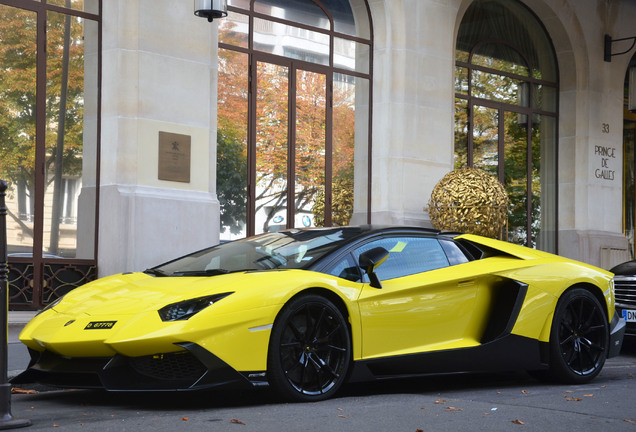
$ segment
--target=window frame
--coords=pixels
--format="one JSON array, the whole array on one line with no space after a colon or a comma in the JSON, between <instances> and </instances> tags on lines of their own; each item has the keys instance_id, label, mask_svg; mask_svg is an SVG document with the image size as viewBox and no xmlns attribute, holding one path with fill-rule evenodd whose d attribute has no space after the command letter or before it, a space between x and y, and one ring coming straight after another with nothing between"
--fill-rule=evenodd
<instances>
[{"instance_id":1,"label":"window frame","mask_svg":"<svg viewBox=\"0 0 636 432\"><path fill-rule=\"evenodd\" d=\"M249 10L242 7L228 5L228 11L246 16L248 21L247 46L233 45L219 41L218 48L248 54L249 94L247 104L248 117L247 122L247 202L245 211L246 221L246 236L256 235L256 175L257 171L256 150L256 66L259 61L289 67L289 90L288 129L290 133L288 147L293 149L295 143L292 121L296 111L295 82L295 74L298 69L325 75L327 79L327 90L326 117L324 202L325 212L324 227L332 226L332 202L333 182L332 161L333 137L333 83L335 73L368 80L368 117L366 136L367 165L366 170L366 224L371 222L372 135L373 113L373 24L370 9L367 0L359 0L365 5L369 26L369 39L358 37L336 31L333 17L326 6L319 0L310 0L321 8L328 18L330 23L329 29L310 26L302 23L268 15L255 11L254 0L249 0ZM261 19L326 35L329 37L329 65L324 65L272 54L255 49L254 44L254 19ZM336 38L343 39L368 46L369 54L368 74L338 67L334 63L334 42ZM289 154L287 162L287 203L293 203L295 194L293 182L295 171L293 150ZM294 228L294 219L295 206L287 204L286 228Z\"/></svg>"}]
</instances>

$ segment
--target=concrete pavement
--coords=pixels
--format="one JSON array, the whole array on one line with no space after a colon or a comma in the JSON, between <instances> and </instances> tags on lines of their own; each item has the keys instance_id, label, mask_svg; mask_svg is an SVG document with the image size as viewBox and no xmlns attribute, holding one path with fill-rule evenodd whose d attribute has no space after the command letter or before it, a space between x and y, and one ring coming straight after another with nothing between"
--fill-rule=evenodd
<instances>
[{"instance_id":1,"label":"concrete pavement","mask_svg":"<svg viewBox=\"0 0 636 432\"><path fill-rule=\"evenodd\" d=\"M18 339L19 334L22 329L39 311L9 311L8 318L8 376L10 378L18 374L24 370L28 364L29 359L28 350Z\"/></svg>"}]
</instances>

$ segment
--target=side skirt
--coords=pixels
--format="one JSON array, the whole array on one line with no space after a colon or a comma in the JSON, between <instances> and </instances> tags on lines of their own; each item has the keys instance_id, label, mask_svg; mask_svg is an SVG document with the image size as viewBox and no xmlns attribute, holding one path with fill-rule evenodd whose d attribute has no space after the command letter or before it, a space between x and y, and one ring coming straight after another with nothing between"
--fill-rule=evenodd
<instances>
[{"instance_id":1,"label":"side skirt","mask_svg":"<svg viewBox=\"0 0 636 432\"><path fill-rule=\"evenodd\" d=\"M494 341L486 343L476 347L430 352L358 361L354 362L349 381L353 382L368 381L408 376L461 372L486 372L520 370L537 370L546 369L548 365L546 360L542 353L546 351L548 344L529 338L509 334Z\"/></svg>"}]
</instances>

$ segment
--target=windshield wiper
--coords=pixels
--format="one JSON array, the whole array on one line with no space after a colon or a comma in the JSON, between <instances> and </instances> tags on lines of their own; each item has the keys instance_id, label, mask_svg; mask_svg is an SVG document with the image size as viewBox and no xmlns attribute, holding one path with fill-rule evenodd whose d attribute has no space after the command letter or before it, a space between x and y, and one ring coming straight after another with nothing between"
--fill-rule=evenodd
<instances>
[{"instance_id":1,"label":"windshield wiper","mask_svg":"<svg viewBox=\"0 0 636 432\"><path fill-rule=\"evenodd\" d=\"M161 270L153 268L149 268L151 269L145 269L143 273L161 277L165 277L169 275L168 274Z\"/></svg>"}]
</instances>

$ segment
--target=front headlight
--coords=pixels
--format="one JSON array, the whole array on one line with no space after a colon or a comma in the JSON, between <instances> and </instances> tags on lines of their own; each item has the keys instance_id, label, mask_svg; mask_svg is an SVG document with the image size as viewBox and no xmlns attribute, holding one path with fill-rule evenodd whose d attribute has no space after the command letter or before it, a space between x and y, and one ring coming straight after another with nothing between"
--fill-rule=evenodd
<instances>
[{"instance_id":1,"label":"front headlight","mask_svg":"<svg viewBox=\"0 0 636 432\"><path fill-rule=\"evenodd\" d=\"M233 293L231 292L227 293L218 294L186 300L168 305L158 310L158 312L162 321L167 321L186 320L202 310Z\"/></svg>"}]
</instances>

